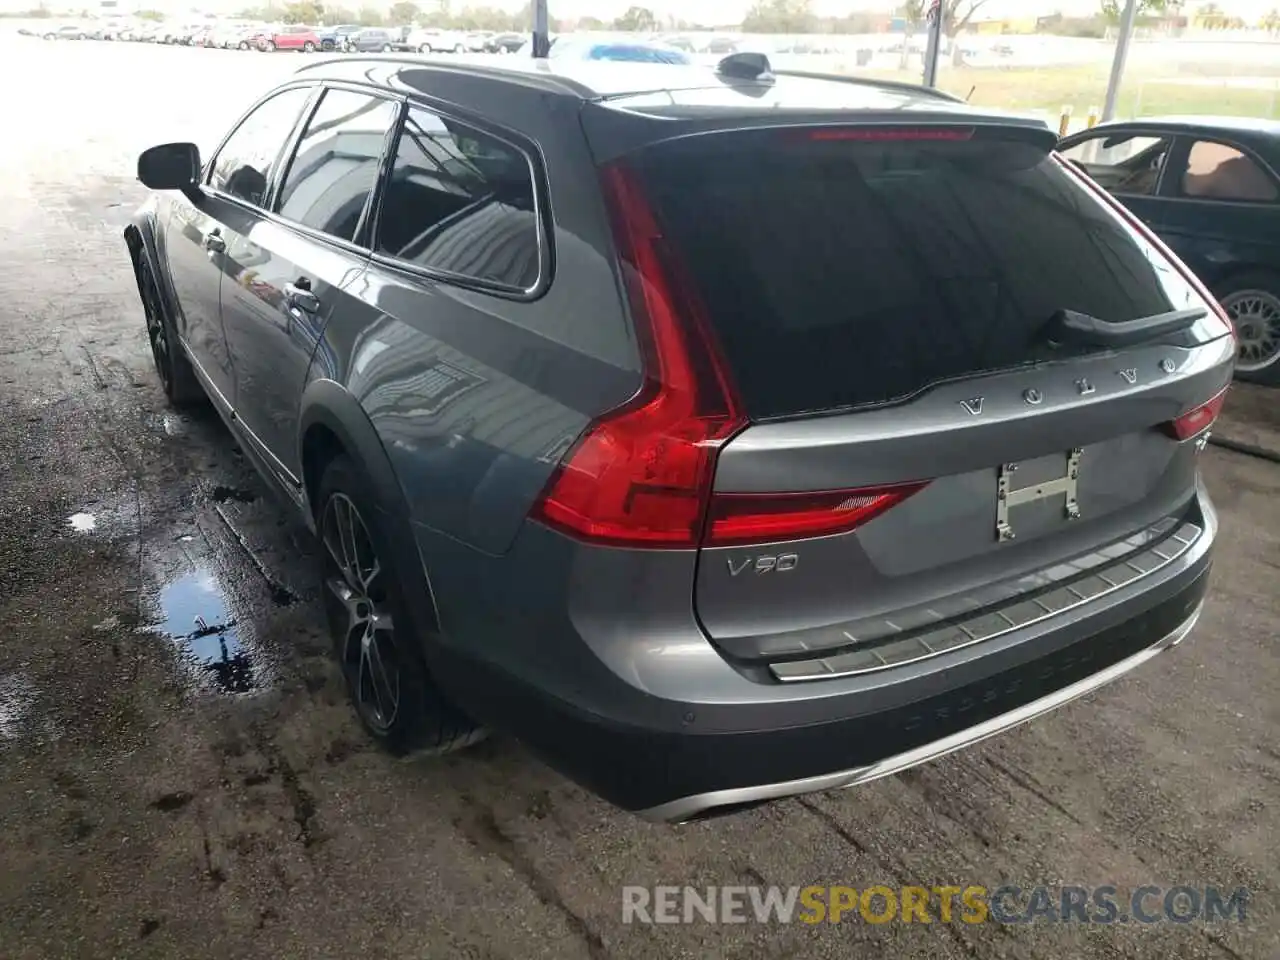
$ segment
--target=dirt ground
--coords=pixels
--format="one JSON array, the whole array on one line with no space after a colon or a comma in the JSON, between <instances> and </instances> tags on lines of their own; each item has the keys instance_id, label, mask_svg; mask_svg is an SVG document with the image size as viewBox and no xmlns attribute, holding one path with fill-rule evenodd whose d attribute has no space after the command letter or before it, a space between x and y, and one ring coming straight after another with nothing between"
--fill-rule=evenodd
<instances>
[{"instance_id":1,"label":"dirt ground","mask_svg":"<svg viewBox=\"0 0 1280 960\"><path fill-rule=\"evenodd\" d=\"M310 573L315 548L270 500L215 419L167 413L153 373L120 228L143 193L132 177L137 150L153 142L193 138L206 147L253 93L302 62L301 57L0 38L0 492L0 957L314 957L627 958L884 957L1259 958L1280 956L1280 695L1280 497L1280 467L1211 447L1203 465L1223 521L1211 597L1194 638L1115 686L981 747L862 789L804 798L680 829L649 825L612 809L548 770L507 737L445 761L396 763L368 747L329 659ZM622 925L623 884L874 884L1083 884L1249 887L1246 923L1123 925Z\"/></svg>"}]
</instances>

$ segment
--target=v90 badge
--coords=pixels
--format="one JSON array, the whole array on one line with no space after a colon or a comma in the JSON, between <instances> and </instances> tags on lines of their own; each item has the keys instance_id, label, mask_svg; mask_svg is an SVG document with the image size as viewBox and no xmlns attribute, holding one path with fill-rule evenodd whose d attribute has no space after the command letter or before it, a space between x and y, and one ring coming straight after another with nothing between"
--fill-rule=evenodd
<instances>
[{"instance_id":1,"label":"v90 badge","mask_svg":"<svg viewBox=\"0 0 1280 960\"><path fill-rule=\"evenodd\" d=\"M727 559L727 566L731 577L737 577L751 570L760 575L776 572L780 573L793 571L798 565L798 554L783 554L775 556L764 556L735 559L731 557Z\"/></svg>"}]
</instances>

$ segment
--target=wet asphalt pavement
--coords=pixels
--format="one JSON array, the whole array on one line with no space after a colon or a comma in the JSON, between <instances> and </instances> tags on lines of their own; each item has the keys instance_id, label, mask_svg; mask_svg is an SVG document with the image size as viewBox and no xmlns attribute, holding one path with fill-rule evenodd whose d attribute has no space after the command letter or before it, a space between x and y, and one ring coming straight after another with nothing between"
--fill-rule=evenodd
<instances>
[{"instance_id":1,"label":"wet asphalt pavement","mask_svg":"<svg viewBox=\"0 0 1280 960\"><path fill-rule=\"evenodd\" d=\"M1104 692L971 751L859 790L815 796L683 828L652 826L613 810L548 770L505 736L445 761L394 762L368 747L329 659L311 575L315 546L270 500L215 418L167 412L152 369L121 229L143 192L132 177L137 150L157 141L195 138L206 150L252 94L304 62L300 57L102 44L48 43L0 34L0 320L0 926L0 956L629 958L780 957L1015 957L1274 958L1280 954L1280 660L1279 656L1280 466L1211 448L1203 465L1223 520L1211 597L1194 639ZM623 926L623 884L776 884L1038 884L1250 887L1247 923L1112 926L915 924Z\"/></svg>"}]
</instances>

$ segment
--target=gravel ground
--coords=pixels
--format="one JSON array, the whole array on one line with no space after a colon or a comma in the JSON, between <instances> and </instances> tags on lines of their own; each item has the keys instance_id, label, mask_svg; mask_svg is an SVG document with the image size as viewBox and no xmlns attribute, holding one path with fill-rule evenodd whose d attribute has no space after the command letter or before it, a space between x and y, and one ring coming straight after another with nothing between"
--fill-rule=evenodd
<instances>
[{"instance_id":1,"label":"gravel ground","mask_svg":"<svg viewBox=\"0 0 1280 960\"><path fill-rule=\"evenodd\" d=\"M1273 464L1211 447L1203 465L1223 519L1211 598L1194 639L1104 692L978 748L860 790L804 798L685 828L655 827L613 810L552 773L506 737L445 761L396 763L367 747L328 658L310 572L315 547L272 503L213 418L167 414L153 374L120 228L143 193L133 179L135 153L152 142L193 138L206 147L253 93L304 62L298 57L103 44L50 43L0 35L0 89L6 90L0 175L0 609L0 955L6 957L114 956L553 957L844 957L871 946L880 957L1277 957L1280 946L1275 897L1280 880L1280 661L1277 657L1280 472ZM1032 884L1246 886L1252 891L1246 923L1122 926L912 924L623 926L621 886L664 884Z\"/></svg>"}]
</instances>

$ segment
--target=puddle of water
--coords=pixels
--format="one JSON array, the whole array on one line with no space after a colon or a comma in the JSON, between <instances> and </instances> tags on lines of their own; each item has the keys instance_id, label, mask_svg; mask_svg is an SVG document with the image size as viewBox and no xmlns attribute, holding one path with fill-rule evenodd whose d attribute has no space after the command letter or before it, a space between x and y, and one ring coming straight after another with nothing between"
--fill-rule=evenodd
<instances>
[{"instance_id":1,"label":"puddle of water","mask_svg":"<svg viewBox=\"0 0 1280 960\"><path fill-rule=\"evenodd\" d=\"M92 532L96 527L96 521L93 514L85 512L80 512L70 516L67 522L72 529L77 532Z\"/></svg>"},{"instance_id":2,"label":"puddle of water","mask_svg":"<svg viewBox=\"0 0 1280 960\"><path fill-rule=\"evenodd\" d=\"M170 581L163 586L159 599L163 620L157 628L175 642L183 659L193 667L203 682L222 693L247 693L259 688L254 662L241 640L235 620L229 608L224 594L213 574L207 570L196 570Z\"/></svg>"}]
</instances>

